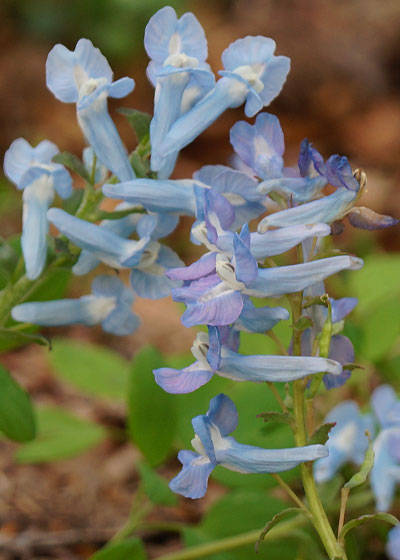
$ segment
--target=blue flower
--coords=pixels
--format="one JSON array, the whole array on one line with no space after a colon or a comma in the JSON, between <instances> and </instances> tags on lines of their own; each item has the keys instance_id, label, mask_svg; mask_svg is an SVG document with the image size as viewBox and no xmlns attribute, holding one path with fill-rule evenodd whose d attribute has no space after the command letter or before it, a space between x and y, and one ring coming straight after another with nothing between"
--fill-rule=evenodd
<instances>
[{"instance_id":1,"label":"blue flower","mask_svg":"<svg viewBox=\"0 0 400 560\"><path fill-rule=\"evenodd\" d=\"M117 335L126 335L132 333L140 325L140 319L131 310L134 297L131 291L126 288L120 280L112 276L97 276L92 283L92 295L83 296L78 299L67 299L42 302L31 302L20 304L12 309L12 316L15 320L44 326L60 326L76 324L81 324L91 326L101 323L103 331Z\"/></svg>"},{"instance_id":2,"label":"blue flower","mask_svg":"<svg viewBox=\"0 0 400 560\"><path fill-rule=\"evenodd\" d=\"M375 455L374 464L370 475L371 487L375 497L377 509L381 511L387 511L391 506L394 497L396 485L400 482L400 403L393 389L388 385L380 385L374 392L371 399L374 412L380 423L382 428L375 440L373 448Z\"/></svg>"},{"instance_id":3,"label":"blue flower","mask_svg":"<svg viewBox=\"0 0 400 560\"><path fill-rule=\"evenodd\" d=\"M84 250L89 252L97 259L105 263L114 268L131 268L139 263L144 252L151 241L151 237L145 237L138 241L125 239L114 233L110 229L96 225L71 215L60 209L53 208L48 211L48 220L57 227L61 233L69 239L76 245Z\"/></svg>"},{"instance_id":4,"label":"blue flower","mask_svg":"<svg viewBox=\"0 0 400 560\"><path fill-rule=\"evenodd\" d=\"M183 466L181 471L170 483L170 487L173 491L186 497L194 499L203 497L206 493L209 475L217 465L221 465L228 469L242 473L272 473L281 472L293 468L302 462L311 461L327 455L327 449L322 445L311 445L303 447L284 449L265 449L239 443L228 435L236 429L238 421L237 411L233 402L223 393L210 400L210 406L207 413L193 418L192 423L196 435L192 441L192 445L196 452L184 450L179 452L178 457Z\"/></svg>"},{"instance_id":5,"label":"blue flower","mask_svg":"<svg viewBox=\"0 0 400 560\"><path fill-rule=\"evenodd\" d=\"M161 157L159 153L159 147L174 122L181 116L183 95L190 82L192 86L197 83L199 89L204 92L209 91L214 85L215 79L208 66L205 62L207 55L207 44L204 32L196 17L191 13L186 13L178 20L173 7L166 6L157 12L149 21L146 27L144 43L147 52L151 59L147 72L150 79L156 87L154 113L150 128L150 133L152 149L151 160L151 169L158 172L159 178L166 179L170 176L175 164L177 152L165 158Z\"/></svg>"},{"instance_id":6,"label":"blue flower","mask_svg":"<svg viewBox=\"0 0 400 560\"><path fill-rule=\"evenodd\" d=\"M47 253L47 242L48 222L46 216L47 211L53 200L55 191L63 198L68 198L72 193L72 184L71 177L65 168L60 164L52 163L52 159L59 151L56 145L47 140L40 142L34 149L23 137L13 141L5 155L4 162L4 171L6 176L16 185L18 189L23 190L23 228L21 242L26 268L26 274L29 279L36 279L41 273L45 265Z\"/></svg>"},{"instance_id":7,"label":"blue flower","mask_svg":"<svg viewBox=\"0 0 400 560\"><path fill-rule=\"evenodd\" d=\"M390 530L388 534L388 538L386 548L390 560L400 560L400 526L398 525Z\"/></svg>"},{"instance_id":8,"label":"blue flower","mask_svg":"<svg viewBox=\"0 0 400 560\"><path fill-rule=\"evenodd\" d=\"M318 460L314 465L314 475L317 482L321 483L331 479L342 466L348 462L353 462L359 465L361 464L368 446L368 439L365 434L366 430L373 431L372 420L369 415L362 415L357 404L353 401L348 400L341 403L331 410L324 420L324 423L336 423L330 432L328 442L325 444L329 451L329 456Z\"/></svg>"},{"instance_id":9,"label":"blue flower","mask_svg":"<svg viewBox=\"0 0 400 560\"><path fill-rule=\"evenodd\" d=\"M274 56L275 43L272 39L259 36L255 37L248 36L233 43L222 53L222 60L225 70L220 72L222 78L218 80L214 88L189 111L178 119L173 125L159 148L160 154L165 156L178 151L191 142L223 113L227 108L235 108L245 103L245 113L248 117L253 116L265 106L269 104L280 92L289 70L290 62L288 58L283 56Z\"/></svg>"},{"instance_id":10,"label":"blue flower","mask_svg":"<svg viewBox=\"0 0 400 560\"><path fill-rule=\"evenodd\" d=\"M47 86L54 95L60 100L67 103L76 103L78 122L87 140L94 150L99 160L122 181L126 181L136 178L134 174L124 147L117 130L108 112L107 103L107 97L122 98L129 94L134 89L134 80L126 77L113 82L113 73L106 59L89 39L80 39L73 52L60 44L55 45L48 55L46 66L46 74Z\"/></svg>"},{"instance_id":11,"label":"blue flower","mask_svg":"<svg viewBox=\"0 0 400 560\"><path fill-rule=\"evenodd\" d=\"M195 390L209 381L214 374L237 381L270 382L288 382L321 372L328 372L333 375L340 375L342 371L341 365L337 362L317 357L257 355L242 355L237 352L237 337L232 348L228 341L224 340L224 330L216 327L209 327L209 336L199 332L192 347L192 352L197 361L193 364L181 370L170 368L161 368L154 371L156 382L166 391L172 393L187 393Z\"/></svg>"}]
</instances>

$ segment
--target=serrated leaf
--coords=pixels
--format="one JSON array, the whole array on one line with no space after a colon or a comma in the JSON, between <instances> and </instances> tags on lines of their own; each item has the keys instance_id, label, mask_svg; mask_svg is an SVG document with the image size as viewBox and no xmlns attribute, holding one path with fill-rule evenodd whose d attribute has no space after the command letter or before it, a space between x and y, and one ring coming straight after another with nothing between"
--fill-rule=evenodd
<instances>
[{"instance_id":1,"label":"serrated leaf","mask_svg":"<svg viewBox=\"0 0 400 560\"><path fill-rule=\"evenodd\" d=\"M349 531L367 522L376 520L379 521L383 521L391 524L395 526L399 524L399 520L391 514L384 512L379 512L377 513L364 515L350 521L345 524L342 529L339 536L339 540L343 542L346 535Z\"/></svg>"},{"instance_id":2,"label":"serrated leaf","mask_svg":"<svg viewBox=\"0 0 400 560\"><path fill-rule=\"evenodd\" d=\"M105 429L101 426L92 422L76 417L66 410L59 407L44 407L36 409L37 422L38 426L36 439L33 441L24 445L17 451L16 456L17 460L22 463L30 463L49 462L76 456L98 444L106 435Z\"/></svg>"},{"instance_id":3,"label":"serrated leaf","mask_svg":"<svg viewBox=\"0 0 400 560\"><path fill-rule=\"evenodd\" d=\"M132 364L129 381L128 400L128 431L129 435L143 453L150 465L154 466L162 462L169 455L175 435L177 423L175 400L174 396L163 391L156 383L152 371L165 365L165 361L159 352L154 347L145 347L135 357Z\"/></svg>"},{"instance_id":4,"label":"serrated leaf","mask_svg":"<svg viewBox=\"0 0 400 560\"><path fill-rule=\"evenodd\" d=\"M264 412L256 415L257 418L261 418L265 421L263 422L268 422L272 421L292 425L294 420L293 417L286 413L283 413L275 411L270 411L268 412Z\"/></svg>"},{"instance_id":5,"label":"serrated leaf","mask_svg":"<svg viewBox=\"0 0 400 560\"><path fill-rule=\"evenodd\" d=\"M296 508L292 507L284 510L278 513L266 524L259 537L256 543L255 548L258 553L259 546L262 541L270 530L285 518L292 515L301 513L305 515L305 511L300 508Z\"/></svg>"},{"instance_id":6,"label":"serrated leaf","mask_svg":"<svg viewBox=\"0 0 400 560\"><path fill-rule=\"evenodd\" d=\"M89 560L126 560L130 559L135 560L147 560L147 555L142 541L138 538L132 538L120 542L108 544L102 549L98 551L93 555L91 556Z\"/></svg>"},{"instance_id":7,"label":"serrated leaf","mask_svg":"<svg viewBox=\"0 0 400 560\"><path fill-rule=\"evenodd\" d=\"M129 363L121 356L110 349L96 345L60 338L53 341L53 347L47 358L56 375L87 394L109 399L124 400L128 392Z\"/></svg>"},{"instance_id":8,"label":"serrated leaf","mask_svg":"<svg viewBox=\"0 0 400 560\"><path fill-rule=\"evenodd\" d=\"M81 160L74 154L69 152L65 151L54 156L52 160L53 162L61 164L70 169L79 175L87 181L89 181L89 174Z\"/></svg>"},{"instance_id":9,"label":"serrated leaf","mask_svg":"<svg viewBox=\"0 0 400 560\"><path fill-rule=\"evenodd\" d=\"M34 411L29 396L10 375L0 364L0 431L4 433L7 437L16 441L23 442L32 440L36 434L36 424Z\"/></svg>"},{"instance_id":10,"label":"serrated leaf","mask_svg":"<svg viewBox=\"0 0 400 560\"><path fill-rule=\"evenodd\" d=\"M155 504L171 506L177 504L177 497L170 489L166 480L160 476L148 465L141 461L137 466L140 474L144 491L151 501Z\"/></svg>"},{"instance_id":11,"label":"serrated leaf","mask_svg":"<svg viewBox=\"0 0 400 560\"><path fill-rule=\"evenodd\" d=\"M332 423L327 423L320 426L313 434L310 439L309 444L311 445L316 444L320 444L324 445L328 440L330 430L337 424L334 422Z\"/></svg>"},{"instance_id":12,"label":"serrated leaf","mask_svg":"<svg viewBox=\"0 0 400 560\"><path fill-rule=\"evenodd\" d=\"M138 142L141 143L149 137L150 124L152 117L150 114L135 109L127 108L119 108L118 111L125 116L135 132Z\"/></svg>"},{"instance_id":13,"label":"serrated leaf","mask_svg":"<svg viewBox=\"0 0 400 560\"><path fill-rule=\"evenodd\" d=\"M349 481L345 485L344 483L344 488L351 489L361 485L366 481L369 474L373 466L374 462L374 456L373 443L370 437L369 440L369 444L365 454L364 459L359 471L353 475Z\"/></svg>"}]
</instances>

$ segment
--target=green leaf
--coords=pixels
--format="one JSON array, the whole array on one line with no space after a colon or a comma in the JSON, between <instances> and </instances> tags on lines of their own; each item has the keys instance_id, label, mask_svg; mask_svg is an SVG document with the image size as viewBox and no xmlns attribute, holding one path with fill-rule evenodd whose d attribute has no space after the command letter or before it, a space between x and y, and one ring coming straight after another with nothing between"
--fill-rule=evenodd
<instances>
[{"instance_id":1,"label":"green leaf","mask_svg":"<svg viewBox=\"0 0 400 560\"><path fill-rule=\"evenodd\" d=\"M150 114L134 109L128 108L119 108L118 111L125 116L135 132L138 142L141 143L149 137L150 124L152 117Z\"/></svg>"},{"instance_id":2,"label":"green leaf","mask_svg":"<svg viewBox=\"0 0 400 560\"><path fill-rule=\"evenodd\" d=\"M51 341L42 335L31 333L24 330L8 329L0 327L0 341L8 342L12 345L18 346L30 343L33 343L51 348Z\"/></svg>"},{"instance_id":3,"label":"green leaf","mask_svg":"<svg viewBox=\"0 0 400 560\"><path fill-rule=\"evenodd\" d=\"M159 352L154 347L146 347L135 356L130 373L128 403L128 429L129 435L143 453L150 465L154 466L162 462L170 453L176 430L177 422L175 402L175 398L161 389L154 380L153 369L165 366L165 361Z\"/></svg>"},{"instance_id":4,"label":"green leaf","mask_svg":"<svg viewBox=\"0 0 400 560\"><path fill-rule=\"evenodd\" d=\"M74 215L77 211L82 201L85 190L83 188L79 189L75 189L70 197L62 201L62 208L67 212Z\"/></svg>"},{"instance_id":5,"label":"green leaf","mask_svg":"<svg viewBox=\"0 0 400 560\"><path fill-rule=\"evenodd\" d=\"M142 541L138 538L132 538L120 542L108 544L103 548L90 557L90 560L126 560L130 559L135 560L147 560L147 555Z\"/></svg>"},{"instance_id":6,"label":"green leaf","mask_svg":"<svg viewBox=\"0 0 400 560\"><path fill-rule=\"evenodd\" d=\"M106 436L106 432L104 428L92 422L78 418L62 408L48 407L37 409L38 434L35 440L22 446L17 452L16 457L19 462L24 463L32 463L47 462L74 457L98 444Z\"/></svg>"},{"instance_id":7,"label":"green leaf","mask_svg":"<svg viewBox=\"0 0 400 560\"><path fill-rule=\"evenodd\" d=\"M385 357L396 342L400 334L400 302L397 295L396 298L392 298L373 309L373 313L367 314L362 322L363 334L363 342L360 355L369 360L375 362Z\"/></svg>"},{"instance_id":8,"label":"green leaf","mask_svg":"<svg viewBox=\"0 0 400 560\"><path fill-rule=\"evenodd\" d=\"M386 522L396 526L400 523L397 518L392 515L388 513L382 512L377 513L364 515L350 521L344 525L341 531L339 536L339 540L343 542L346 535L349 531L367 522L376 520Z\"/></svg>"},{"instance_id":9,"label":"green leaf","mask_svg":"<svg viewBox=\"0 0 400 560\"><path fill-rule=\"evenodd\" d=\"M353 475L349 481L343 487L350 490L358 486L362 485L366 481L369 474L373 466L374 462L374 457L373 442L369 436L369 444L365 454L364 459L359 471Z\"/></svg>"},{"instance_id":10,"label":"green leaf","mask_svg":"<svg viewBox=\"0 0 400 560\"><path fill-rule=\"evenodd\" d=\"M284 510L278 513L266 524L259 537L256 543L256 552L258 552L260 543L265 537L270 530L286 517L301 513L304 514L306 513L300 508L291 507Z\"/></svg>"},{"instance_id":11,"label":"green leaf","mask_svg":"<svg viewBox=\"0 0 400 560\"><path fill-rule=\"evenodd\" d=\"M129 372L129 363L117 353L107 348L82 342L59 338L54 340L52 351L47 356L55 374L70 384L89 395L118 400L124 400L127 396Z\"/></svg>"},{"instance_id":12,"label":"green leaf","mask_svg":"<svg viewBox=\"0 0 400 560\"><path fill-rule=\"evenodd\" d=\"M268 411L270 412L265 412L255 415L258 417L256 418L261 418L266 422L270 422L270 421L292 425L294 420L293 417L286 413L283 413L275 411Z\"/></svg>"},{"instance_id":13,"label":"green leaf","mask_svg":"<svg viewBox=\"0 0 400 560\"><path fill-rule=\"evenodd\" d=\"M256 553L258 551L261 541L263 541L267 533L274 527L284 519L289 516L290 517L295 514L301 513L304 515L306 515L305 511L300 508L288 508L278 513L266 524L264 528L261 532L256 543Z\"/></svg>"},{"instance_id":14,"label":"green leaf","mask_svg":"<svg viewBox=\"0 0 400 560\"><path fill-rule=\"evenodd\" d=\"M89 175L87 170L82 162L76 155L66 151L64 151L54 156L52 160L53 162L61 164L70 169L82 177L87 181L89 181Z\"/></svg>"},{"instance_id":15,"label":"green leaf","mask_svg":"<svg viewBox=\"0 0 400 560\"><path fill-rule=\"evenodd\" d=\"M32 440L36 434L36 426L35 417L30 398L26 392L18 385L4 368L0 364L0 429L7 437L16 441L23 442Z\"/></svg>"},{"instance_id":16,"label":"green leaf","mask_svg":"<svg viewBox=\"0 0 400 560\"><path fill-rule=\"evenodd\" d=\"M141 478L144 491L151 501L155 504L170 506L177 504L177 497L170 489L166 480L160 476L149 466L143 462L141 462L137 465Z\"/></svg>"},{"instance_id":17,"label":"green leaf","mask_svg":"<svg viewBox=\"0 0 400 560\"><path fill-rule=\"evenodd\" d=\"M321 444L323 445L328 441L329 435L330 430L334 427L336 423L334 422L332 423L327 423L320 426L313 434L310 439L309 443L310 445L317 444Z\"/></svg>"}]
</instances>

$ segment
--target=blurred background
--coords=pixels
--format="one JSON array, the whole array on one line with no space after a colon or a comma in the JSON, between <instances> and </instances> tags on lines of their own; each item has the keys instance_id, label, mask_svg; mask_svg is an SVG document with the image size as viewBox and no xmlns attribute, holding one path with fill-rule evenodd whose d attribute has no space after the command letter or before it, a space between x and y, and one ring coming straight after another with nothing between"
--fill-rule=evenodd
<instances>
[{"instance_id":1,"label":"blurred background","mask_svg":"<svg viewBox=\"0 0 400 560\"><path fill-rule=\"evenodd\" d=\"M144 75L148 59L143 48L144 26L153 13L165 5L172 5L179 14L193 10L205 29L209 45L209 61L215 72L221 68L220 55L229 42L248 34L274 37L278 53L291 57L292 68L282 93L267 110L279 116L285 134L287 166L296 164L300 140L307 136L324 157L337 153L348 156L353 168L362 167L368 175L368 189L360 204L400 218L400 2L396 0L174 0L1 0L0 7L0 149L2 155L14 138L22 136L34 144L47 137L61 148L80 155L85 144L75 118L75 106L58 102L45 86L45 63L48 52L57 41L73 49L78 38L89 37L108 59L117 78L127 75L136 79L136 90L121 103L111 99L110 109L128 149L135 148L134 134L125 120L115 109L121 105L152 113L154 90ZM138 479L131 469L138 452L132 447L108 442L79 458L60 463L16 466L13 457L15 445L3 442L0 463L0 554L1 559L55 557L65 559L88 558L103 539L93 539L88 545L57 543L58 548L30 549L1 550L1 536L18 535L24 531L68 530L88 525L91 529L123 524ZM399 261L394 266L388 257L400 249L399 227L370 234L347 226L345 232L335 239L335 246L371 260L374 276L364 278L363 291L370 295L379 282L381 292L393 285L390 316L380 315L375 327L382 329L380 347L368 356L374 365L369 378L375 379L377 367L384 378L393 381L399 365ZM121 429L124 424L124 409L120 403L94 401L59 381L52 370L55 366L41 348L30 346L4 355L4 363L40 404L63 404L87 418L99 420ZM144 323L134 335L121 339L104 335L99 329L70 328L47 332L107 345L128 360L139 349L149 343L168 354L186 353L190 347L195 333L180 326L180 309L168 300L153 303L141 300L134 306ZM184 178L204 164L228 163L232 153L228 139L230 126L243 117L243 110L228 111L181 154L173 177ZM21 232L21 196L3 177L0 181L0 235L6 237ZM189 262L199 254L188 242L189 221L184 221L168 242ZM176 515L195 521L221 491L217 485L201 505L184 504ZM375 334L361 332L362 315L349 326L359 352L374 340ZM168 549L170 541L150 544L151 558ZM69 295L82 294L82 282L71 284ZM388 321L396 329L388 335L383 327ZM343 283L338 282L333 287L340 293ZM176 472L175 462L165 473Z\"/></svg>"}]
</instances>

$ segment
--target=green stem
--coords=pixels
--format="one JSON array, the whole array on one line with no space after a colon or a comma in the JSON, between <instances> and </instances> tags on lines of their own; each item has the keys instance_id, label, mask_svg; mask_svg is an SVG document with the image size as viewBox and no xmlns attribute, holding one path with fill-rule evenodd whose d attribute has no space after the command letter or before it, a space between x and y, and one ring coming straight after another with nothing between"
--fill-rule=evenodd
<instances>
[{"instance_id":1,"label":"green stem","mask_svg":"<svg viewBox=\"0 0 400 560\"><path fill-rule=\"evenodd\" d=\"M186 549L164 555L157 558L157 560L192 560L209 556L248 545L255 544L260 536L262 529L256 530L226 538L216 541L190 547ZM264 539L266 541L274 541L287 536L295 529L302 526L307 523L307 519L302 514L288 521L283 522L277 526L272 528L267 534Z\"/></svg>"},{"instance_id":2,"label":"green stem","mask_svg":"<svg viewBox=\"0 0 400 560\"><path fill-rule=\"evenodd\" d=\"M301 474L304 490L308 501L312 522L322 541L330 559L332 560L336 558L346 560L346 555L344 550L338 542L330 524L325 511L321 502L313 475L311 463L301 463ZM294 407L293 411L296 426L294 435L297 447L304 446L308 443L307 439L305 405L305 385L304 380L298 380L293 383L294 390L293 399ZM297 293L292 295L290 299L292 308L293 320L294 325L300 319L302 312L302 293ZM293 356L301 355L301 332L294 328L293 337Z\"/></svg>"}]
</instances>

